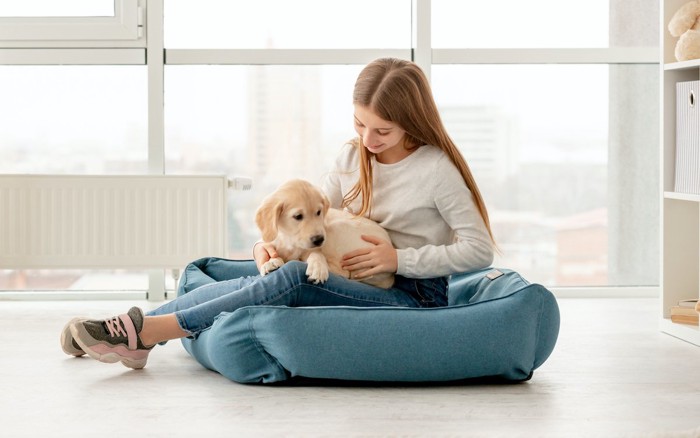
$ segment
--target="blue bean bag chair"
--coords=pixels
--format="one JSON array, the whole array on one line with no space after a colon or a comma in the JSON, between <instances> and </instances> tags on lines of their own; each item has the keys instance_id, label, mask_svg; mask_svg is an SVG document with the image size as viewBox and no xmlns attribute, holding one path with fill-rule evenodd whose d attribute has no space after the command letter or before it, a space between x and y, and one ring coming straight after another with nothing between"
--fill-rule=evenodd
<instances>
[{"instance_id":1,"label":"blue bean bag chair","mask_svg":"<svg viewBox=\"0 0 700 438\"><path fill-rule=\"evenodd\" d=\"M425 309L395 308L250 306L221 314L210 328L194 339L182 338L183 347L203 366L240 383L269 383L286 381L323 379L372 382L447 382L490 377L511 381L527 381L552 352L558 336L560 319L558 306L553 294L541 285L530 284L513 270L489 269L450 276L447 307ZM207 283L258 274L253 261L236 261L217 258L203 258L186 266L177 293L181 295Z\"/></svg>"}]
</instances>

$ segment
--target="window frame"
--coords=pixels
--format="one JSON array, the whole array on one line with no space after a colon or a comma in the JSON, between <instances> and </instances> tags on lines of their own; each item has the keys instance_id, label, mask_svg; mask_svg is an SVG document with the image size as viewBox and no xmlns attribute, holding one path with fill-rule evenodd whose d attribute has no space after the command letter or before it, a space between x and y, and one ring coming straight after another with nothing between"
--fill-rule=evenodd
<instances>
[{"instance_id":1,"label":"window frame","mask_svg":"<svg viewBox=\"0 0 700 438\"><path fill-rule=\"evenodd\" d=\"M90 47L104 45L114 46L114 42L130 45L142 45L144 41L143 32L145 11L139 0L114 0L114 16L108 17L0 17L0 47L42 47L71 46Z\"/></svg>"}]
</instances>

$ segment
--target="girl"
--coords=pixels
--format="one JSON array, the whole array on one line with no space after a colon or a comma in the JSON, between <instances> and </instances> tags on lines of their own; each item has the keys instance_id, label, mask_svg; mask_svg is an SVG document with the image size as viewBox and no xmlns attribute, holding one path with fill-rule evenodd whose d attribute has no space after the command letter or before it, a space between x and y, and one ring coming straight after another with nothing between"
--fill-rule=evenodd
<instances>
[{"instance_id":1,"label":"girl","mask_svg":"<svg viewBox=\"0 0 700 438\"><path fill-rule=\"evenodd\" d=\"M448 135L441 121L426 76L415 63L385 57L368 64L359 75L353 92L354 124L358 137L344 146L322 187L332 205L375 220L389 232L392 242L362 237L374 245L344 255L344 266L356 279L388 271L396 274L395 285L388 290L333 275L323 284L311 284L305 276L306 266L303 262L288 262L277 271L266 276L242 278L205 285L182 296L145 315L135 306L126 314L103 320L75 319L68 323L62 335L62 347L68 354L79 355L85 353L103 362L121 362L130 368L143 368L154 345L172 339L195 336L210 327L218 314L253 305L315 306L383 306L434 307L447 305L447 279L450 274L476 270L489 266L493 259L494 241L485 204L466 162ZM266 242L254 246L253 253L258 266L276 255L275 248Z\"/></svg>"}]
</instances>

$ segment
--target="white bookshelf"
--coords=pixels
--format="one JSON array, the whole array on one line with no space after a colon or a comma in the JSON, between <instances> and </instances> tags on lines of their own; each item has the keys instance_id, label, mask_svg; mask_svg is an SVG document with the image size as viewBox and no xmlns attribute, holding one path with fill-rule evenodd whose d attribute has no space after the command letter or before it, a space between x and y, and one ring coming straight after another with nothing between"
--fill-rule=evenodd
<instances>
[{"instance_id":1,"label":"white bookshelf","mask_svg":"<svg viewBox=\"0 0 700 438\"><path fill-rule=\"evenodd\" d=\"M680 193L674 192L675 173L676 99L676 82L700 80L700 60L677 62L674 55L675 44L677 40L668 33L667 27L671 17L688 0L661 0L661 49L662 56L660 72L661 92L661 151L660 155L662 195L661 210L662 253L661 262L661 318L660 327L663 332L700 346L700 328L696 326L672 323L670 319L670 308L683 299L696 298L700 297L700 195Z\"/></svg>"}]
</instances>

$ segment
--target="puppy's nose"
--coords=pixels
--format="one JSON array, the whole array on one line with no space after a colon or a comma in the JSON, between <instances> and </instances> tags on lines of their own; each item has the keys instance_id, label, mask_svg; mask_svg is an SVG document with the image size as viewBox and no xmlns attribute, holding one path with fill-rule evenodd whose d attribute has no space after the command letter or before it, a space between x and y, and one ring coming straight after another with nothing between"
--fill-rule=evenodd
<instances>
[{"instance_id":1,"label":"puppy's nose","mask_svg":"<svg viewBox=\"0 0 700 438\"><path fill-rule=\"evenodd\" d=\"M311 237L311 241L314 246L317 247L322 245L325 239L326 238L322 235L316 235Z\"/></svg>"}]
</instances>

